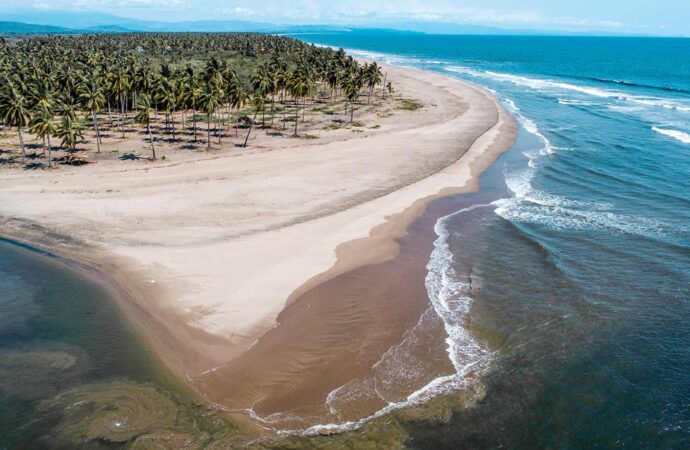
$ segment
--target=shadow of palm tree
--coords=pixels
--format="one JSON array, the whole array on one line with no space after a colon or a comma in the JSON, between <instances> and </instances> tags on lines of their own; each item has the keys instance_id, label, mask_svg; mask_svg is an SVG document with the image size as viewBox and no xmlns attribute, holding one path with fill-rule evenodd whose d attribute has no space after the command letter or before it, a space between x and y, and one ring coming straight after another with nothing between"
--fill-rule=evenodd
<instances>
[{"instance_id":1,"label":"shadow of palm tree","mask_svg":"<svg viewBox=\"0 0 690 450\"><path fill-rule=\"evenodd\" d=\"M26 164L22 167L26 170L32 170L41 169L45 167L46 167L43 163L37 162L33 162Z\"/></svg>"}]
</instances>

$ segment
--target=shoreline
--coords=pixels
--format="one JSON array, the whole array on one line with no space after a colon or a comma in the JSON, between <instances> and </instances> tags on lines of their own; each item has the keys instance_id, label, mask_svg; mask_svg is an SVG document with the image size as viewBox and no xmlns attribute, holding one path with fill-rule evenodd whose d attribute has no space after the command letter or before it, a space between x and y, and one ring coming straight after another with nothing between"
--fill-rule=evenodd
<instances>
[{"instance_id":1,"label":"shoreline","mask_svg":"<svg viewBox=\"0 0 690 450\"><path fill-rule=\"evenodd\" d=\"M241 286L243 293L260 291L283 301L263 302L262 318L240 332L228 334L218 322L223 316L204 322L203 312L212 312L217 302L196 302L196 308L171 308L170 299L188 293L194 287L179 280L179 275L167 273L160 260L147 259L144 254L166 243L153 238L143 250L135 242L124 246L122 242L113 249L103 248L104 242L89 236L94 242L57 233L51 237L53 227L40 228L22 238L23 231L12 233L12 225L5 222L2 227L10 238L19 242L31 241L34 247L43 248L96 274L98 278L116 289L126 316L147 339L168 367L187 380L233 361L268 330L274 328L279 314L313 288L357 268L392 260L400 249L396 240L405 235L408 227L434 199L477 189L479 176L513 143L517 127L511 117L486 90L455 79L415 69L402 69L385 66L389 70L414 79L415 75L450 89L455 88L467 95L483 96L491 100L495 109L495 121L475 128L477 136L455 159L413 182L370 199L366 198L350 207L340 199L344 209L325 215L276 228L269 226L262 232L227 236L217 228L207 230L217 233L213 242L190 242L185 245L201 246L212 259L219 252L216 247L222 245L225 252L233 254L246 265L225 283ZM273 259L271 270L262 276L270 279L271 273L288 272L287 280L268 286L261 280L254 280L257 269ZM180 260L185 246L178 248L179 230L173 230L166 257ZM467 113L456 108L456 116L434 127L431 133L454 129ZM287 247L281 254L293 255L301 249L315 254L288 257L288 263L299 269L284 267L275 251L278 242ZM388 143L392 148L413 138L405 130L395 132L403 135L401 141ZM360 145L366 140L375 140L375 135L348 140ZM272 150L271 154L321 145L312 144L296 148ZM444 145L461 145L451 138L458 136L456 131ZM326 237L314 249L314 236ZM234 305L233 313L242 313L242 303ZM257 237L268 244L256 250ZM342 146L342 140L322 146ZM244 308L252 308L253 302L244 300ZM228 289L220 289L221 295L229 295ZM154 275L160 267L161 276Z\"/></svg>"}]
</instances>

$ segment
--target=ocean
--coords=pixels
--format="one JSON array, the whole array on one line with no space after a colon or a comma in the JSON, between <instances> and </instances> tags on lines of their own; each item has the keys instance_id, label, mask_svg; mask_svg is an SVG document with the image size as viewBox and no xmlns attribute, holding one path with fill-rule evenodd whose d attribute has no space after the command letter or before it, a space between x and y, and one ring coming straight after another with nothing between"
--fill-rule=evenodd
<instances>
[{"instance_id":1,"label":"ocean","mask_svg":"<svg viewBox=\"0 0 690 450\"><path fill-rule=\"evenodd\" d=\"M490 170L489 199L445 216L436 223L437 240L428 265L427 288L439 314L457 314L444 320L448 333L448 352L459 375L473 364L486 364L484 397L473 407L455 411L449 422L417 422L410 426L410 448L690 448L690 40L653 38L465 36L341 33L295 36L318 44L344 48L352 54L403 66L421 68L476 83L493 91L522 126L515 146ZM465 352L468 331L486 350Z\"/></svg>"},{"instance_id":2,"label":"ocean","mask_svg":"<svg viewBox=\"0 0 690 450\"><path fill-rule=\"evenodd\" d=\"M483 392L475 403L455 406L446 418L403 420L405 446L417 449L501 448L522 449L547 448L572 449L609 448L690 449L690 40L639 38L443 36L407 34L336 33L295 35L315 43L345 48L353 54L395 64L433 71L479 84L492 91L522 126L515 146L481 177L482 192L444 203L461 205L435 223L436 240L427 263L426 286L430 302L428 320L440 321L445 331L445 354L456 373L435 379L417 396L441 400L451 389L464 390L468 375L479 376ZM194 430L195 436L227 438L229 431L202 407L191 406L148 349L131 330L104 288L48 257L2 241L0 257L0 448L34 448L121 447L138 434L169 430ZM366 424L350 435L370 438L369 448L379 448L394 432L370 431ZM329 447L338 437L316 437L314 442L300 441L291 448ZM119 432L120 417L140 419L131 435ZM392 422L385 419L372 426L385 427Z\"/></svg>"}]
</instances>

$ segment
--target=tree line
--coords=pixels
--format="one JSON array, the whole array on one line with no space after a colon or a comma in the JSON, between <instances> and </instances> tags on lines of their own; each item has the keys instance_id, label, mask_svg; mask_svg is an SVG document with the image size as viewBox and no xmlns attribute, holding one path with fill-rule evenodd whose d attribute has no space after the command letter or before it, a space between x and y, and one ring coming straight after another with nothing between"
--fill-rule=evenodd
<instances>
[{"instance_id":1,"label":"tree line","mask_svg":"<svg viewBox=\"0 0 690 450\"><path fill-rule=\"evenodd\" d=\"M180 118L182 130L191 127L194 143L205 130L207 148L211 146L212 128L220 144L223 134L223 124L230 128L233 117L237 135L242 121L248 130L242 145L246 146L259 113L265 126L265 111L270 108L272 126L277 102L282 104L282 128L286 128L286 108L291 105L294 109L293 135L297 135L301 108L303 122L307 103L315 94L318 86L330 90L331 99L341 98L353 121L354 105L364 94L370 101L376 87L386 83L380 67L374 62L361 64L343 51L311 45L288 37L246 33L212 34L156 34L152 33L69 37L40 37L14 41L0 41L0 117L5 125L16 130L23 164L26 158L25 143L26 132L41 140L48 165L52 165L52 138L60 139L60 148L74 151L87 126L95 135L96 152L101 152L101 127L106 126L125 138L129 125L140 125L145 131L151 146L152 158L156 159L152 122L160 113L163 117L163 131L173 142L177 142L176 116ZM239 112L248 106L253 112L253 117L241 116ZM199 120L207 122L204 131L199 126Z\"/></svg>"}]
</instances>

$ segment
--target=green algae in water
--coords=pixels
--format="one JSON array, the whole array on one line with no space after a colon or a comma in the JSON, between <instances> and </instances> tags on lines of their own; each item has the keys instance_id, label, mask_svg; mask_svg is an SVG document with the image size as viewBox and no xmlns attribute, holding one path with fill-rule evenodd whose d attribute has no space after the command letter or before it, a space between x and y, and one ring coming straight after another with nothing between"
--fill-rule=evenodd
<instances>
[{"instance_id":1,"label":"green algae in water","mask_svg":"<svg viewBox=\"0 0 690 450\"><path fill-rule=\"evenodd\" d=\"M149 395L142 398L159 400L151 393L156 390L173 393L176 398L184 398L186 393L124 320L117 306L103 287L49 257L21 248L6 242L0 242L0 373L0 448L32 448L53 447L53 439L46 439L60 421L62 413L66 419L72 417L63 409L46 407L74 389L95 383L113 383L113 392L123 391L119 382L150 385L157 388L141 387ZM109 389L102 389L101 396ZM151 402L160 406L160 401Z\"/></svg>"}]
</instances>

